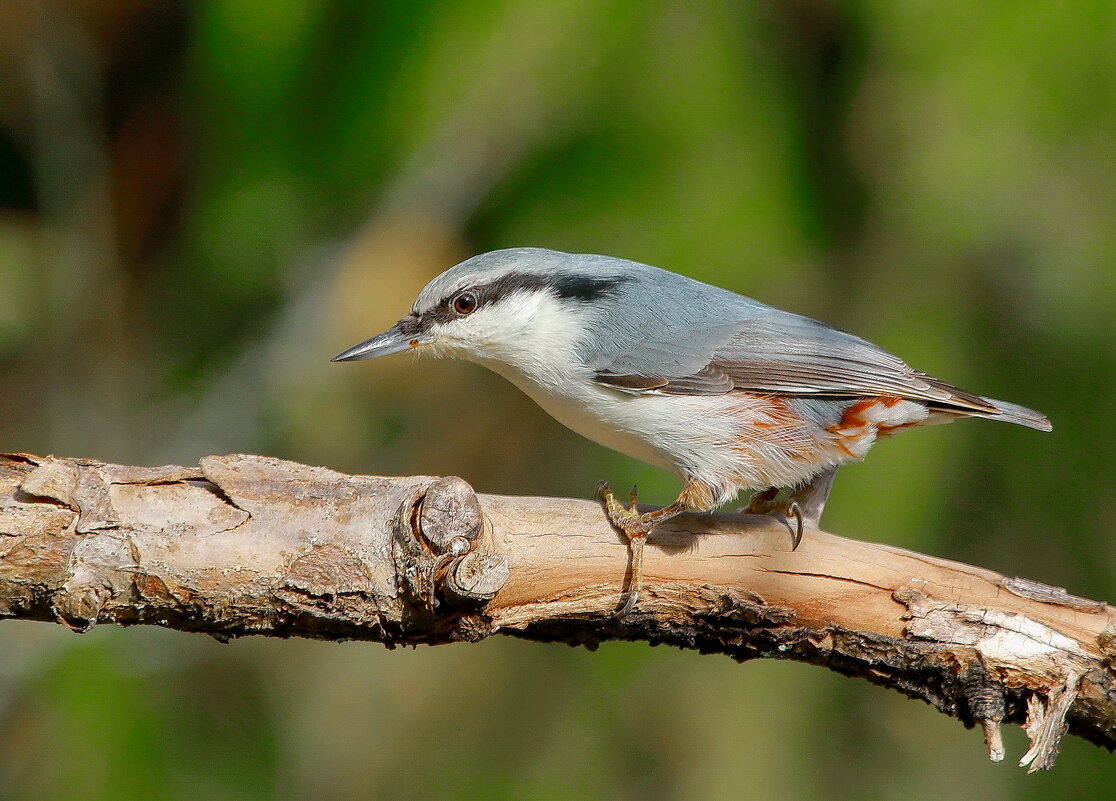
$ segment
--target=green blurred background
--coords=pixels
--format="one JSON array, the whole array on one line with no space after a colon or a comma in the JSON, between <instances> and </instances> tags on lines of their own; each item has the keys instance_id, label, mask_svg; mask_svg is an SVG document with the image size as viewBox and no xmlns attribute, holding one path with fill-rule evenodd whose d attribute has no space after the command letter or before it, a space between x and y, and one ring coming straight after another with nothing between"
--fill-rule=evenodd
<instances>
[{"instance_id":1,"label":"green blurred background","mask_svg":"<svg viewBox=\"0 0 1116 801\"><path fill-rule=\"evenodd\" d=\"M589 497L597 479L640 483L645 501L667 503L678 489L672 478L577 438L493 375L471 365L392 359L360 366L329 364L328 357L396 321L428 278L472 253L518 244L613 254L658 264L848 328L965 387L1042 409L1055 421L1052 436L979 421L901 434L840 475L826 517L827 528L1031 577L1092 597L1116 597L1113 537L1116 365L1116 12L1111 2L634 2L618 0L322 1L2 0L0 25L0 448L143 464L192 463L207 453L254 452L371 474L460 474L480 491ZM394 799L983 798L1101 797L1116 784L1116 757L1069 739L1054 774L1030 777L1010 764L1026 747L1018 730L1008 732L1009 762L988 764L979 734L898 695L804 665L733 661L635 644L607 644L596 653L496 638L478 645L389 652L376 645L249 639L222 646L202 636L105 626L79 638L57 626L9 622L0 627L0 798Z\"/></svg>"}]
</instances>

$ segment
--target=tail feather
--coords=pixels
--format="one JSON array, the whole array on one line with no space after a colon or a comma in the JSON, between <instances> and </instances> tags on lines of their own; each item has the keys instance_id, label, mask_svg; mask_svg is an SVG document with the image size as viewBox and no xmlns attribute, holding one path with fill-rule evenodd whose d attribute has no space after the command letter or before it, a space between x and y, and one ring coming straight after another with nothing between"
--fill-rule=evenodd
<instances>
[{"instance_id":1,"label":"tail feather","mask_svg":"<svg viewBox=\"0 0 1116 801\"><path fill-rule=\"evenodd\" d=\"M1013 423L1037 430L1047 432L1052 431L1052 425L1048 418L1042 413L1020 405L996 399L985 397L981 398L995 408L996 412L978 413L976 416Z\"/></svg>"}]
</instances>

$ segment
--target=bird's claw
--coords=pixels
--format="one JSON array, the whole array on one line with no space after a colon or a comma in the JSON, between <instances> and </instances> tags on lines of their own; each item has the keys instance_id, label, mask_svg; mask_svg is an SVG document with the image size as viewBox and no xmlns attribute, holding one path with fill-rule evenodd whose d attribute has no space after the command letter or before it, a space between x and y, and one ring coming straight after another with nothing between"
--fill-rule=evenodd
<instances>
[{"instance_id":1,"label":"bird's claw","mask_svg":"<svg viewBox=\"0 0 1116 801\"><path fill-rule=\"evenodd\" d=\"M627 616L633 611L639 598L639 590L629 590L622 605L614 612L615 617L619 619Z\"/></svg>"},{"instance_id":2,"label":"bird's claw","mask_svg":"<svg viewBox=\"0 0 1116 801\"><path fill-rule=\"evenodd\" d=\"M802 541L804 524L803 515L800 506L796 501L793 501L787 506L786 515L789 525L789 518L793 516L796 521L796 527L792 534L792 551L796 551Z\"/></svg>"},{"instance_id":3,"label":"bird's claw","mask_svg":"<svg viewBox=\"0 0 1116 801\"><path fill-rule=\"evenodd\" d=\"M754 494L749 503L743 513L762 515L779 514L791 529L792 545L792 551L798 548L803 538L805 519L802 509L797 500L788 497L784 501L777 500L778 488L772 487ZM792 517L795 522L792 527Z\"/></svg>"}]
</instances>

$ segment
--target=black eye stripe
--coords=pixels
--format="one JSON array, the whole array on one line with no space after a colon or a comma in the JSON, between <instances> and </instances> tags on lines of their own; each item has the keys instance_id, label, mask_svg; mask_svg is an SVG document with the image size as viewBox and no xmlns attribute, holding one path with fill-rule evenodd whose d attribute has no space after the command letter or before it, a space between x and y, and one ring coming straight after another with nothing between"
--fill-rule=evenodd
<instances>
[{"instance_id":1,"label":"black eye stripe","mask_svg":"<svg viewBox=\"0 0 1116 801\"><path fill-rule=\"evenodd\" d=\"M466 293L473 295L476 302L469 315L515 292L550 289L560 298L590 302L613 293L630 278L616 276L598 277L571 273L545 274L512 272L488 283L456 290L434 307L417 315L413 313L407 320L415 319L417 325L424 330L435 324L447 323L465 315L454 310L455 301Z\"/></svg>"},{"instance_id":2,"label":"black eye stripe","mask_svg":"<svg viewBox=\"0 0 1116 801\"><path fill-rule=\"evenodd\" d=\"M617 276L607 277L597 277L574 274L560 274L549 282L561 298L574 298L584 301L592 301L615 293L619 287L631 279Z\"/></svg>"},{"instance_id":3,"label":"black eye stripe","mask_svg":"<svg viewBox=\"0 0 1116 801\"><path fill-rule=\"evenodd\" d=\"M489 283L469 288L476 295L477 309L490 304L519 291L536 291L549 288L553 290L558 297L565 299L575 298L584 301L592 301L615 291L618 287L629 279L621 277L596 277L577 274L566 274L544 275L529 273L509 273Z\"/></svg>"}]
</instances>

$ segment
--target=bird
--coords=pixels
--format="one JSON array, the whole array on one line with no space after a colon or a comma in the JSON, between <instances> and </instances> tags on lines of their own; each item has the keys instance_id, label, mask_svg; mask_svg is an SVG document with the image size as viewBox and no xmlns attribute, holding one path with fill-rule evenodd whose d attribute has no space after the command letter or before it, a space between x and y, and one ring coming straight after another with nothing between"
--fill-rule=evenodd
<instances>
[{"instance_id":1,"label":"bird","mask_svg":"<svg viewBox=\"0 0 1116 801\"><path fill-rule=\"evenodd\" d=\"M432 279L418 295L410 311L391 328L336 355L332 362L363 360L408 350L475 362L506 378L562 424L590 440L675 474L683 484L678 498L666 506L641 513L634 486L625 506L604 480L596 488L610 523L628 539L631 573L620 615L630 613L641 595L644 544L656 526L684 512L710 513L746 490L753 491L746 513L779 515L792 529L792 549L797 549L805 526L817 527L839 466L862 459L878 439L902 429L972 417L1000 420L1042 431L1053 430L1047 416L1020 405L975 394L914 369L884 348L830 325L661 268L616 257L521 247L486 252L463 261Z\"/></svg>"}]
</instances>

